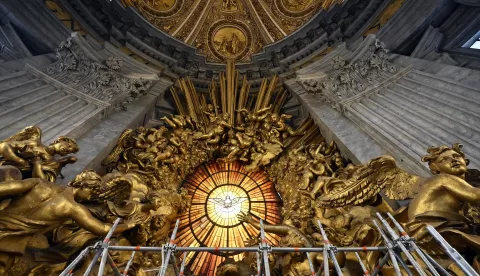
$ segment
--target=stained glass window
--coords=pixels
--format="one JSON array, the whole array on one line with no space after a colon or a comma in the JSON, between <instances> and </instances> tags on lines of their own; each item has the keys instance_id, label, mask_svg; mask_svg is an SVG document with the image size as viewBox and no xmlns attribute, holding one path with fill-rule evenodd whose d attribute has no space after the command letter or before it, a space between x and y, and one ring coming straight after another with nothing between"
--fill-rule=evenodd
<instances>
[{"instance_id":1,"label":"stained glass window","mask_svg":"<svg viewBox=\"0 0 480 276\"><path fill-rule=\"evenodd\" d=\"M251 214L257 220L262 219L266 222L272 224L280 224L280 215L281 201L272 183L263 171L247 172L240 163L215 163L202 166L186 179L183 185L191 198L191 208L180 217L181 221L177 236L177 245L193 247L246 247L245 242L259 236L259 230L248 224L240 222L236 216L242 212ZM215 275L215 268L224 261L227 256L237 261L242 259L242 253L224 252L213 253L201 252L192 252L187 255L186 264L195 275ZM278 244L279 236L267 233L266 237L270 244L274 245Z\"/></svg>"}]
</instances>

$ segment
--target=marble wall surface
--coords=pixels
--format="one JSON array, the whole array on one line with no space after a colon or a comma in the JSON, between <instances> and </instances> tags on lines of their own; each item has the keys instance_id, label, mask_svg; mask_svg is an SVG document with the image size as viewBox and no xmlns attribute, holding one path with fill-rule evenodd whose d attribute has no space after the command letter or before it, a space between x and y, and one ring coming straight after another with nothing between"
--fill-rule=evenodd
<instances>
[{"instance_id":1,"label":"marble wall surface","mask_svg":"<svg viewBox=\"0 0 480 276\"><path fill-rule=\"evenodd\" d=\"M88 36L82 37L73 33L66 36L54 53L34 56L21 54L5 56L0 62L0 140L7 138L28 126L35 125L42 129L42 143L49 144L59 136L68 136L76 139L81 149L76 155L79 161L66 167L63 172L64 178L56 181L66 182L85 169L101 169L100 162L111 150L124 130L143 125L151 118L156 101L174 84L163 76L161 70L150 67L125 54L107 42L102 44Z\"/></svg>"},{"instance_id":2,"label":"marble wall surface","mask_svg":"<svg viewBox=\"0 0 480 276\"><path fill-rule=\"evenodd\" d=\"M480 135L479 120L480 95L478 71L437 63L433 66L427 61L423 61L413 58L389 54L382 43L373 36L369 36L355 47L340 46L324 58L297 72L297 80L286 82L291 89L305 104L326 133L331 132L325 136L345 145L353 156L353 161L362 162L362 158L387 152L395 156L401 165L412 172L428 176L427 165L420 161L428 146L449 145L460 141L465 147L465 151L471 159L471 168L480 168L480 147L478 143ZM353 124L362 131L357 130L348 124ZM348 146L346 141L354 141Z\"/></svg>"}]
</instances>

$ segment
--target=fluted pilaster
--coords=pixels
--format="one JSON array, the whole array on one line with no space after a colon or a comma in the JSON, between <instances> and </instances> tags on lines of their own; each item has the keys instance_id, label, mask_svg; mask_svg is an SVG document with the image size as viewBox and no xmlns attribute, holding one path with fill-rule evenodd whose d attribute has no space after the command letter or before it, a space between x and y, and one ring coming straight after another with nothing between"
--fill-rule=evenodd
<instances>
[{"instance_id":1,"label":"fluted pilaster","mask_svg":"<svg viewBox=\"0 0 480 276\"><path fill-rule=\"evenodd\" d=\"M470 159L472 168L480 168L480 113L477 109L480 105L480 89L440 76L420 71L412 67L407 68L389 63L381 54L383 48L379 42L366 39L359 47L349 51L341 50L334 52L324 61L311 65L316 69L306 68L302 72L321 69L314 74L303 75L299 74L297 80L309 91L335 108L361 128L380 144L383 148L402 161L409 170L418 174L428 175L427 165L420 161L429 146L448 145L459 142L465 146L465 151Z\"/></svg>"}]
</instances>

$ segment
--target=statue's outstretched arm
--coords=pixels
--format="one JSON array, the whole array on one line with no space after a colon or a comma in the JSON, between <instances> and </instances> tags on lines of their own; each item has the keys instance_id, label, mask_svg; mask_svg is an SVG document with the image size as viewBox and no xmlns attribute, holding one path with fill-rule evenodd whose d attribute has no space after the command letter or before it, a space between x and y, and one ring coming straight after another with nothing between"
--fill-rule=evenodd
<instances>
[{"instance_id":1,"label":"statue's outstretched arm","mask_svg":"<svg viewBox=\"0 0 480 276\"><path fill-rule=\"evenodd\" d=\"M22 194L29 191L30 190L36 186L42 180L34 178L30 178L32 179L20 180L15 180L7 181L0 183L0 198L2 197L18 195Z\"/></svg>"},{"instance_id":2,"label":"statue's outstretched arm","mask_svg":"<svg viewBox=\"0 0 480 276\"><path fill-rule=\"evenodd\" d=\"M274 225L268 224L264 222L264 228L265 232L272 233L284 236L285 235L287 235L289 231L289 229L287 226L281 225ZM250 224L257 229L260 229L260 223L253 220L252 220L248 222Z\"/></svg>"},{"instance_id":3,"label":"statue's outstretched arm","mask_svg":"<svg viewBox=\"0 0 480 276\"><path fill-rule=\"evenodd\" d=\"M88 209L84 206L80 204L75 204L72 209L71 214L71 219L76 222L79 226L88 231L96 235L101 236L105 236L111 228L111 224L104 223L95 218ZM129 229L134 227L134 225L119 224L113 234L118 234L123 232Z\"/></svg>"},{"instance_id":4,"label":"statue's outstretched arm","mask_svg":"<svg viewBox=\"0 0 480 276\"><path fill-rule=\"evenodd\" d=\"M462 201L465 201L471 204L476 206L480 206L480 189L472 186L468 183L462 179L455 176L449 175L442 175L443 181L443 187L458 199Z\"/></svg>"}]
</instances>

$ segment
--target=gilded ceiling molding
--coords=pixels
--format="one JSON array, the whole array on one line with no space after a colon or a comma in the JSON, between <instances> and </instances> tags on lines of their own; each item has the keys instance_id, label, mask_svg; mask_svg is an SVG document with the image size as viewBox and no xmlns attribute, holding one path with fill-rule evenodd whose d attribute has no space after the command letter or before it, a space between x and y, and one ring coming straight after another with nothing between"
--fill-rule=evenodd
<instances>
[{"instance_id":1,"label":"gilded ceiling molding","mask_svg":"<svg viewBox=\"0 0 480 276\"><path fill-rule=\"evenodd\" d=\"M125 6L132 6L148 21L161 30L182 41L197 48L197 53L205 56L207 62L219 63L229 58L234 58L239 62L251 63L251 55L259 52L266 46L282 39L300 28L318 12L323 8L327 10L334 5L342 3L346 0L215 0L121 0ZM232 32L227 34L223 31L225 39L231 42L226 41L220 47L221 41L217 41L217 46L213 48L212 39L213 25L220 21L236 25L239 21L252 30L251 42L248 38L249 34L245 27L238 27L229 28ZM237 49L238 43L242 44L247 43L250 47L244 56L243 49Z\"/></svg>"},{"instance_id":2,"label":"gilded ceiling molding","mask_svg":"<svg viewBox=\"0 0 480 276\"><path fill-rule=\"evenodd\" d=\"M246 3L247 1L247 6L249 10L250 10L257 25L258 27L259 25L260 32L263 36L266 41L268 41L268 43L272 43L274 42L274 38L273 37L269 32L267 28L261 19L255 8L250 0L245 0Z\"/></svg>"},{"instance_id":3,"label":"gilded ceiling molding","mask_svg":"<svg viewBox=\"0 0 480 276\"><path fill-rule=\"evenodd\" d=\"M273 42L277 41L283 38L284 37L279 30L273 21L269 17L267 13L262 7L262 6L259 1L246 0L251 4L251 6L260 21L267 31L269 35L273 40Z\"/></svg>"},{"instance_id":4,"label":"gilded ceiling molding","mask_svg":"<svg viewBox=\"0 0 480 276\"><path fill-rule=\"evenodd\" d=\"M287 36L287 34L277 22L274 18L273 19L272 13L270 9L266 7L264 1L261 1L261 0L257 2L260 4L264 11L273 23L284 36Z\"/></svg>"},{"instance_id":5,"label":"gilded ceiling molding","mask_svg":"<svg viewBox=\"0 0 480 276\"><path fill-rule=\"evenodd\" d=\"M143 2L139 1L138 3L139 7L146 10L148 12L153 15L159 16L166 17L174 15L180 11L183 7L184 5L184 1L182 0L174 0L154 1L156 0L150 1L150 0L147 2ZM147 3L151 3L150 5Z\"/></svg>"},{"instance_id":6,"label":"gilded ceiling molding","mask_svg":"<svg viewBox=\"0 0 480 276\"><path fill-rule=\"evenodd\" d=\"M212 5L215 1L213 0L209 0L207 5L205 5L204 9L203 9L201 14L198 18L195 25L191 30L191 31L185 40L188 44L192 44L195 38L195 34L199 32L200 29L205 22L207 13L205 12L209 9L211 9Z\"/></svg>"},{"instance_id":7,"label":"gilded ceiling molding","mask_svg":"<svg viewBox=\"0 0 480 276\"><path fill-rule=\"evenodd\" d=\"M318 11L319 7L323 7L326 2L330 2L332 5L337 2L343 2L343 0L336 0L314 1L305 1L283 0L273 0L276 8L282 12L286 16L294 18L301 17L305 16L315 11ZM319 2L313 5L312 2ZM330 5L323 9L327 9Z\"/></svg>"},{"instance_id":8,"label":"gilded ceiling molding","mask_svg":"<svg viewBox=\"0 0 480 276\"><path fill-rule=\"evenodd\" d=\"M200 1L196 1L195 6L190 9L189 8L190 12L187 17L186 17L175 31L173 31L172 35L174 36L178 34L178 33L184 26L187 23L194 13L198 12L199 8L199 6L201 3Z\"/></svg>"}]
</instances>

